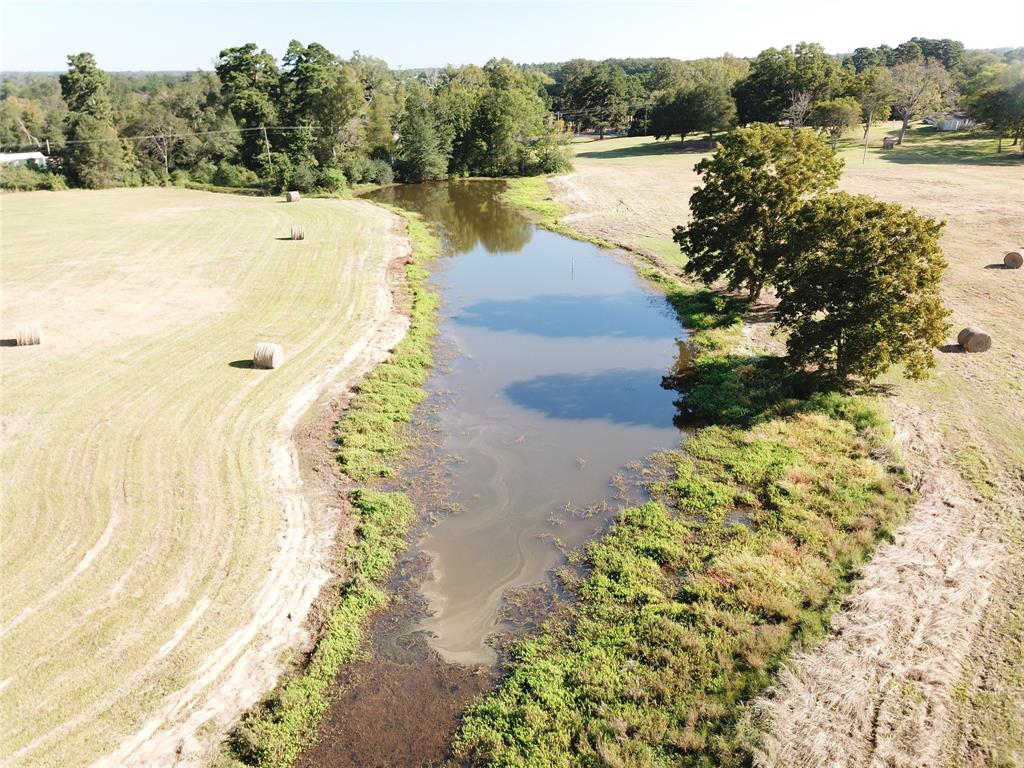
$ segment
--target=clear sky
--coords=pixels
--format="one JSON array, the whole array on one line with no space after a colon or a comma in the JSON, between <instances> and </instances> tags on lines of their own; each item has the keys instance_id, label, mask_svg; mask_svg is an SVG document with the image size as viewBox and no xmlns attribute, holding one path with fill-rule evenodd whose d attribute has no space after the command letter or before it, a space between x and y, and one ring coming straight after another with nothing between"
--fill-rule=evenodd
<instances>
[{"instance_id":1,"label":"clear sky","mask_svg":"<svg viewBox=\"0 0 1024 768\"><path fill-rule=\"evenodd\" d=\"M696 58L730 53L751 57L764 48L803 41L821 42L832 53L850 52L859 45L897 44L913 36L960 39L969 49L1024 45L1024 4L1019 0L878 0L874 2L826 0L771 0L747 2L732 0L687 0L683 2L511 2L489 3L294 2L14 2L2 0L0 67L5 70L62 70L68 53L90 50L107 70L165 70L210 69L220 49L252 41L281 57L290 39L321 43L344 57L356 50L383 58L393 67L409 68L483 62L496 55L522 62L560 61L575 57L591 58L665 56Z\"/></svg>"}]
</instances>

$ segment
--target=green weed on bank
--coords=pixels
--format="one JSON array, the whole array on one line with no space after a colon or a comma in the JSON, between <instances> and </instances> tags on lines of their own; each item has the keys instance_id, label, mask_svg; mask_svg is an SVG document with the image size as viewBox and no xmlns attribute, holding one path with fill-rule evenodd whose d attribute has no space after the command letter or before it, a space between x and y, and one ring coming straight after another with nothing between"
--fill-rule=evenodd
<instances>
[{"instance_id":1,"label":"green weed on bank","mask_svg":"<svg viewBox=\"0 0 1024 768\"><path fill-rule=\"evenodd\" d=\"M407 267L407 278L412 297L410 328L405 338L396 348L391 359L381 364L359 384L355 397L335 430L339 446L337 454L346 474L355 481L363 482L375 477L386 477L392 472L390 463L407 446L403 428L410 420L416 407L426 397L423 389L432 363L432 340L436 333L435 311L438 304L438 297L424 286L426 270L414 263ZM419 262L436 257L439 247L437 239L418 216L393 209L406 215L414 251Z\"/></svg>"},{"instance_id":2,"label":"green weed on bank","mask_svg":"<svg viewBox=\"0 0 1024 768\"><path fill-rule=\"evenodd\" d=\"M249 712L231 734L225 766L249 765L264 768L288 768L315 739L317 726L327 709L332 682L342 666L358 658L367 618L387 602L387 595L380 585L392 568L397 553L406 545L406 534L414 518L413 506L404 493L384 492L365 487L349 494L350 510L356 521L355 536L345 549L343 564L346 576L329 611L316 646L305 665L260 705ZM390 359L373 370L359 386L350 407L335 429L339 444L338 457L347 475L358 483L391 474L391 463L405 446L404 429L416 405L425 397L422 387L432 363L431 341L436 331L435 310L438 298L423 285L427 272L419 264L439 254L439 242L417 215L393 208L406 219L416 261L405 269L412 302L410 327L404 340L396 347Z\"/></svg>"},{"instance_id":3,"label":"green weed on bank","mask_svg":"<svg viewBox=\"0 0 1024 768\"><path fill-rule=\"evenodd\" d=\"M782 661L795 646L806 647L822 637L830 617L879 539L888 538L905 513L909 499L893 474L871 457L882 445L869 425L859 429L851 415L863 416L863 404L829 413L811 406L788 417L767 420L749 429L715 426L700 431L681 448L652 458L664 477L651 485L654 502L623 511L606 535L586 548L578 558L586 575L570 586L577 599L569 622L550 623L548 631L516 648L502 688L468 711L456 744L460 756L495 766L748 766L752 739L743 726L744 705L769 685Z\"/></svg>"}]
</instances>

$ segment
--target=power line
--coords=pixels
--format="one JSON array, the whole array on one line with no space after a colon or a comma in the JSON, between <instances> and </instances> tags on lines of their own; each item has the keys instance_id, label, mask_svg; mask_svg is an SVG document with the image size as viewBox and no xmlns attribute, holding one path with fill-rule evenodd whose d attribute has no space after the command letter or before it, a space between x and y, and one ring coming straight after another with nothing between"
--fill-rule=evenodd
<instances>
[{"instance_id":1,"label":"power line","mask_svg":"<svg viewBox=\"0 0 1024 768\"><path fill-rule=\"evenodd\" d=\"M587 107L574 109L552 110L556 117L569 116L584 116L613 109L612 105L600 105L602 106ZM646 102L622 105L622 109L635 112L645 108L649 108L650 103Z\"/></svg>"},{"instance_id":2,"label":"power line","mask_svg":"<svg viewBox=\"0 0 1024 768\"><path fill-rule=\"evenodd\" d=\"M182 133L150 134L131 136L120 136L115 138L82 140L72 140L64 142L65 145L98 143L127 140L132 141L138 141L148 139L162 139L196 137L210 135L266 131L313 130L320 130L320 126L271 126L248 128L242 128Z\"/></svg>"}]
</instances>

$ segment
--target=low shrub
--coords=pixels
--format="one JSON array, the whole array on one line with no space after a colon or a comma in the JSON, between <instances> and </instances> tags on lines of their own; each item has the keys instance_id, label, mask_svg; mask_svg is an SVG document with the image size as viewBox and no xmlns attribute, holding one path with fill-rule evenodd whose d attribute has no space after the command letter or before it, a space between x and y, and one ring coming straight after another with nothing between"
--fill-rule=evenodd
<instances>
[{"instance_id":1,"label":"low shrub","mask_svg":"<svg viewBox=\"0 0 1024 768\"><path fill-rule=\"evenodd\" d=\"M318 176L316 168L312 165L308 163L299 163L293 167L286 183L287 188L305 192L313 191L317 187Z\"/></svg>"},{"instance_id":2,"label":"low shrub","mask_svg":"<svg viewBox=\"0 0 1024 768\"><path fill-rule=\"evenodd\" d=\"M210 179L210 183L216 186L235 188L246 187L253 187L259 185L259 178L254 172L243 166L233 164L225 160L221 160Z\"/></svg>"},{"instance_id":3,"label":"low shrub","mask_svg":"<svg viewBox=\"0 0 1024 768\"><path fill-rule=\"evenodd\" d=\"M320 188L329 193L336 194L344 192L348 186L344 174L340 169L334 168L325 168L320 171L318 184Z\"/></svg>"},{"instance_id":4,"label":"low shrub","mask_svg":"<svg viewBox=\"0 0 1024 768\"><path fill-rule=\"evenodd\" d=\"M22 191L45 190L58 191L67 189L67 183L65 177L31 165L17 164L0 165L0 189L12 191Z\"/></svg>"}]
</instances>

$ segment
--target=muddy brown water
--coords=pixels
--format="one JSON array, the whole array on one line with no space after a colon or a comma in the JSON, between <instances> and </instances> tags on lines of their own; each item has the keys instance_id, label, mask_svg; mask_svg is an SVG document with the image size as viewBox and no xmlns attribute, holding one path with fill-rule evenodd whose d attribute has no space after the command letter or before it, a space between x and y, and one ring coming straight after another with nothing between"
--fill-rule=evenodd
<instances>
[{"instance_id":1,"label":"muddy brown water","mask_svg":"<svg viewBox=\"0 0 1024 768\"><path fill-rule=\"evenodd\" d=\"M661 386L676 362L683 332L664 298L646 288L628 265L608 251L536 227L516 209L500 201L503 182L466 181L395 187L373 193L372 199L421 213L441 233L443 257L433 264L432 283L442 296L441 343L455 353L432 373L428 384L433 461L446 467L440 489L416 499L419 476L405 478L420 507L431 507L435 520L403 557L392 583L393 607L373 621L369 658L342 671L336 683L340 691L320 729L318 743L299 762L305 766L418 766L442 763L461 708L496 682L494 637L515 629L522 595L542 596L551 588L551 571L565 562L565 552L592 538L622 506L626 485L617 481L630 463L679 443L680 432L673 424L677 394Z\"/></svg>"}]
</instances>

